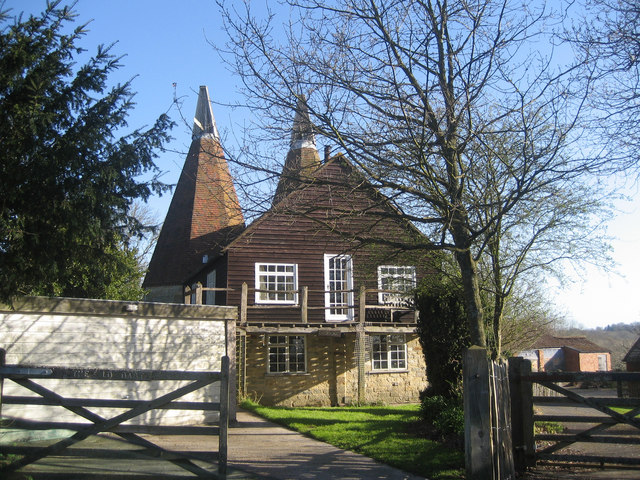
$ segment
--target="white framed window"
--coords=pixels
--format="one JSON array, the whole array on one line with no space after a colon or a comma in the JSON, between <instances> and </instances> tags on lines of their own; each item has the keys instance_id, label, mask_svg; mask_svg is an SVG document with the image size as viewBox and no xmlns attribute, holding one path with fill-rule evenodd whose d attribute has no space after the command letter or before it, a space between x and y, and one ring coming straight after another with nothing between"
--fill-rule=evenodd
<instances>
[{"instance_id":1,"label":"white framed window","mask_svg":"<svg viewBox=\"0 0 640 480\"><path fill-rule=\"evenodd\" d=\"M273 335L268 335L268 373L306 373L306 346L305 337L301 335L295 336Z\"/></svg>"},{"instance_id":2,"label":"white framed window","mask_svg":"<svg viewBox=\"0 0 640 480\"><path fill-rule=\"evenodd\" d=\"M350 255L336 255L324 254L324 261L325 289L325 317L327 321L346 321L353 319L353 275L352 260Z\"/></svg>"},{"instance_id":3,"label":"white framed window","mask_svg":"<svg viewBox=\"0 0 640 480\"><path fill-rule=\"evenodd\" d=\"M298 300L297 289L297 264L268 263L255 263L255 303L288 304L297 304Z\"/></svg>"},{"instance_id":4,"label":"white framed window","mask_svg":"<svg viewBox=\"0 0 640 480\"><path fill-rule=\"evenodd\" d=\"M378 289L383 291L378 294L380 304L386 305L403 306L409 306L413 304L413 299L410 292L416 288L416 270L415 266L404 266L382 265L378 267Z\"/></svg>"},{"instance_id":5,"label":"white framed window","mask_svg":"<svg viewBox=\"0 0 640 480\"><path fill-rule=\"evenodd\" d=\"M371 340L372 356L372 369L375 371L407 370L407 351L405 338L403 334L388 334L386 335L372 335Z\"/></svg>"}]
</instances>

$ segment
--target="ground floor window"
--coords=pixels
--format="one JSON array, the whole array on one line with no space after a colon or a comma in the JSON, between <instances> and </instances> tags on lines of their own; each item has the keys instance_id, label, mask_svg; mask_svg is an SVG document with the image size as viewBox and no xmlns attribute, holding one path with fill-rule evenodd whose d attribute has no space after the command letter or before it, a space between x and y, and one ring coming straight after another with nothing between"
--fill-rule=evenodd
<instances>
[{"instance_id":1,"label":"ground floor window","mask_svg":"<svg viewBox=\"0 0 640 480\"><path fill-rule=\"evenodd\" d=\"M372 366L373 370L407 370L407 361L406 342L403 334L388 334L386 335L372 335L371 341L372 349Z\"/></svg>"},{"instance_id":2,"label":"ground floor window","mask_svg":"<svg viewBox=\"0 0 640 480\"><path fill-rule=\"evenodd\" d=\"M268 338L268 347L269 351L268 358L268 373L302 373L306 372L305 337L301 335L295 336L269 335Z\"/></svg>"}]
</instances>

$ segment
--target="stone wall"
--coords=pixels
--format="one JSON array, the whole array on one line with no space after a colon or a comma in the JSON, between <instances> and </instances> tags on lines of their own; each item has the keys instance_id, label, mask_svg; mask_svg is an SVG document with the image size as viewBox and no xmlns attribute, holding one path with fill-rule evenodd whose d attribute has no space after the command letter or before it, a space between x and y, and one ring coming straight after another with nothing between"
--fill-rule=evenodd
<instances>
[{"instance_id":1,"label":"stone wall","mask_svg":"<svg viewBox=\"0 0 640 480\"><path fill-rule=\"evenodd\" d=\"M152 303L31 297L17 299L11 307L0 307L0 348L6 349L6 363L39 366L55 366L84 368L219 371L221 356L232 355L236 342L226 342L229 335L235 336L236 308L198 305L173 305ZM144 400L157 397L175 388L177 382L138 382L71 380L45 380L37 382L65 397ZM51 420L78 422L83 419L59 407L2 405L2 417L17 417L32 420ZM186 424L199 423L214 419L198 411L154 410L130 423ZM182 400L219 401L219 383L192 393ZM34 395L27 390L7 379L4 383L4 395ZM111 409L91 409L100 415L111 417L118 413Z\"/></svg>"},{"instance_id":2,"label":"stone wall","mask_svg":"<svg viewBox=\"0 0 640 480\"><path fill-rule=\"evenodd\" d=\"M338 336L323 336L323 331L319 333L306 335L307 373L282 374L268 373L268 349L266 336L262 334L248 334L246 341L246 388L248 397L265 405L292 406L330 406L357 403L358 379L355 357L356 333L343 333ZM416 335L407 335L408 370L400 372L372 372L370 354L367 354L366 371L366 403L376 403L389 404L419 402L419 393L427 386L425 362L420 344Z\"/></svg>"}]
</instances>

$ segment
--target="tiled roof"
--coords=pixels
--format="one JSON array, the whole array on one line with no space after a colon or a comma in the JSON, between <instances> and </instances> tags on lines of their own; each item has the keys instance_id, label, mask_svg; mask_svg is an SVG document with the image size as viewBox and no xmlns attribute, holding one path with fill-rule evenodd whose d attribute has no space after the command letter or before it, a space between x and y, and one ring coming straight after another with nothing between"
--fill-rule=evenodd
<instances>
[{"instance_id":1,"label":"tiled roof","mask_svg":"<svg viewBox=\"0 0 640 480\"><path fill-rule=\"evenodd\" d=\"M211 111L207 88L201 87L196 114L193 139L152 257L144 283L145 287L181 284L201 267L203 255L214 256L241 231L244 221L233 182L219 139Z\"/></svg>"},{"instance_id":2,"label":"tiled roof","mask_svg":"<svg viewBox=\"0 0 640 480\"><path fill-rule=\"evenodd\" d=\"M296 190L304 183L305 178L312 177L321 165L319 155L316 146L315 139L307 105L304 97L299 97L292 128L290 146L273 200L272 205L276 205L290 193Z\"/></svg>"},{"instance_id":3,"label":"tiled roof","mask_svg":"<svg viewBox=\"0 0 640 480\"><path fill-rule=\"evenodd\" d=\"M624 362L640 362L640 336L637 341L634 344L628 351L623 359Z\"/></svg>"},{"instance_id":4,"label":"tiled roof","mask_svg":"<svg viewBox=\"0 0 640 480\"><path fill-rule=\"evenodd\" d=\"M598 353L607 352L606 349L592 342L583 336L577 337L558 337L547 334L545 334L538 339L534 344L532 348L536 349L549 348L560 348L565 347L573 349L583 353Z\"/></svg>"}]
</instances>

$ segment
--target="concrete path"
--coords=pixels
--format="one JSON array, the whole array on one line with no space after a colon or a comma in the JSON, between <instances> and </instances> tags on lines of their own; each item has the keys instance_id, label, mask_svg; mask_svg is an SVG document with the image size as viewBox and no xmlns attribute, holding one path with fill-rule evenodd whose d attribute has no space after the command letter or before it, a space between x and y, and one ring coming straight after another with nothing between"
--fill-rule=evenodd
<instances>
[{"instance_id":1,"label":"concrete path","mask_svg":"<svg viewBox=\"0 0 640 480\"><path fill-rule=\"evenodd\" d=\"M337 479L346 480L357 479L416 480L422 478L379 463L367 457L337 448L325 443L314 440L276 425L248 412L240 411L238 415L238 424L229 430L229 465L263 478L282 479L333 480Z\"/></svg>"},{"instance_id":2,"label":"concrete path","mask_svg":"<svg viewBox=\"0 0 640 480\"><path fill-rule=\"evenodd\" d=\"M378 480L417 480L422 478L376 462L370 458L340 449L312 439L274 424L248 412L239 411L238 422L229 429L228 480L263 479L294 480L353 480L357 479ZM99 480L182 480L198 478L165 460L145 459L125 460L115 456L110 459L73 456L59 457L47 457L22 469L16 473L7 475L5 480L23 480L28 477L37 480ZM217 437L207 436L145 436L152 442L166 449L174 451L209 452L217 450ZM81 449L131 449L131 445L123 442L114 435L105 434L88 438L74 447ZM211 464L197 463L211 472Z\"/></svg>"}]
</instances>

